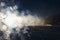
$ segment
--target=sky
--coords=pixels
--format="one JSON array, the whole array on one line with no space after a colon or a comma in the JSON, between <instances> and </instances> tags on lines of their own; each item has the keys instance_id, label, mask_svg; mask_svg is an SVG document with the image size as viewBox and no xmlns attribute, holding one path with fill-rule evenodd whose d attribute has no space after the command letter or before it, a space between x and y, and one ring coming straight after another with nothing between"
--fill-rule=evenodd
<instances>
[{"instance_id":1,"label":"sky","mask_svg":"<svg viewBox=\"0 0 60 40\"><path fill-rule=\"evenodd\" d=\"M17 9L20 11L24 10L28 10L33 13L32 14L32 15L36 14L36 15L44 17L48 16L52 16L57 14L60 13L59 10L60 12L60 0L2 0L8 3L7 4L11 3L10 4L10 5L17 4L19 8Z\"/></svg>"},{"instance_id":2,"label":"sky","mask_svg":"<svg viewBox=\"0 0 60 40\"><path fill-rule=\"evenodd\" d=\"M57 14L60 10L60 0L21 0L20 2L23 8L23 9L27 9L39 15L44 16L48 16Z\"/></svg>"}]
</instances>

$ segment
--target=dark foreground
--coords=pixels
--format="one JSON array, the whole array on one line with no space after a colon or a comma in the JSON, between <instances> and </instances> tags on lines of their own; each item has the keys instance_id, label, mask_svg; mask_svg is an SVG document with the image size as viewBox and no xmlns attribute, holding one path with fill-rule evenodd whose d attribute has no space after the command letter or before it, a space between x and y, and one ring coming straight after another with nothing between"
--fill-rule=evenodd
<instances>
[{"instance_id":1,"label":"dark foreground","mask_svg":"<svg viewBox=\"0 0 60 40\"><path fill-rule=\"evenodd\" d=\"M52 27L48 26L40 26L42 27L37 26L36 28L31 28L29 29L27 34L25 34L25 40L60 40L60 27L58 26L50 26Z\"/></svg>"},{"instance_id":2,"label":"dark foreground","mask_svg":"<svg viewBox=\"0 0 60 40\"><path fill-rule=\"evenodd\" d=\"M12 40L60 40L60 26L36 26L35 28L30 26L28 27L30 28L25 28L21 29L21 32L17 34L12 34L10 35L11 39ZM19 36L19 34L20 34L20 35ZM15 35L15 36L14 37L14 35Z\"/></svg>"}]
</instances>

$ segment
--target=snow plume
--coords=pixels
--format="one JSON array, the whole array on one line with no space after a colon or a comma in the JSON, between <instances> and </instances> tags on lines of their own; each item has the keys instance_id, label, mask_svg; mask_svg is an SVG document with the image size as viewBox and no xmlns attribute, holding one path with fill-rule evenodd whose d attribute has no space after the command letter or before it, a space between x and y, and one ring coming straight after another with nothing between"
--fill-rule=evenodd
<instances>
[{"instance_id":1,"label":"snow plume","mask_svg":"<svg viewBox=\"0 0 60 40\"><path fill-rule=\"evenodd\" d=\"M16 5L12 7L11 6L1 10L0 15L0 19L3 23L5 25L9 28L19 27L22 28L23 26L27 26L31 25L31 23L35 21L40 20L39 17L28 14L29 15L24 15L24 11L21 12L20 15L18 15L19 13L17 9L18 7Z\"/></svg>"}]
</instances>

